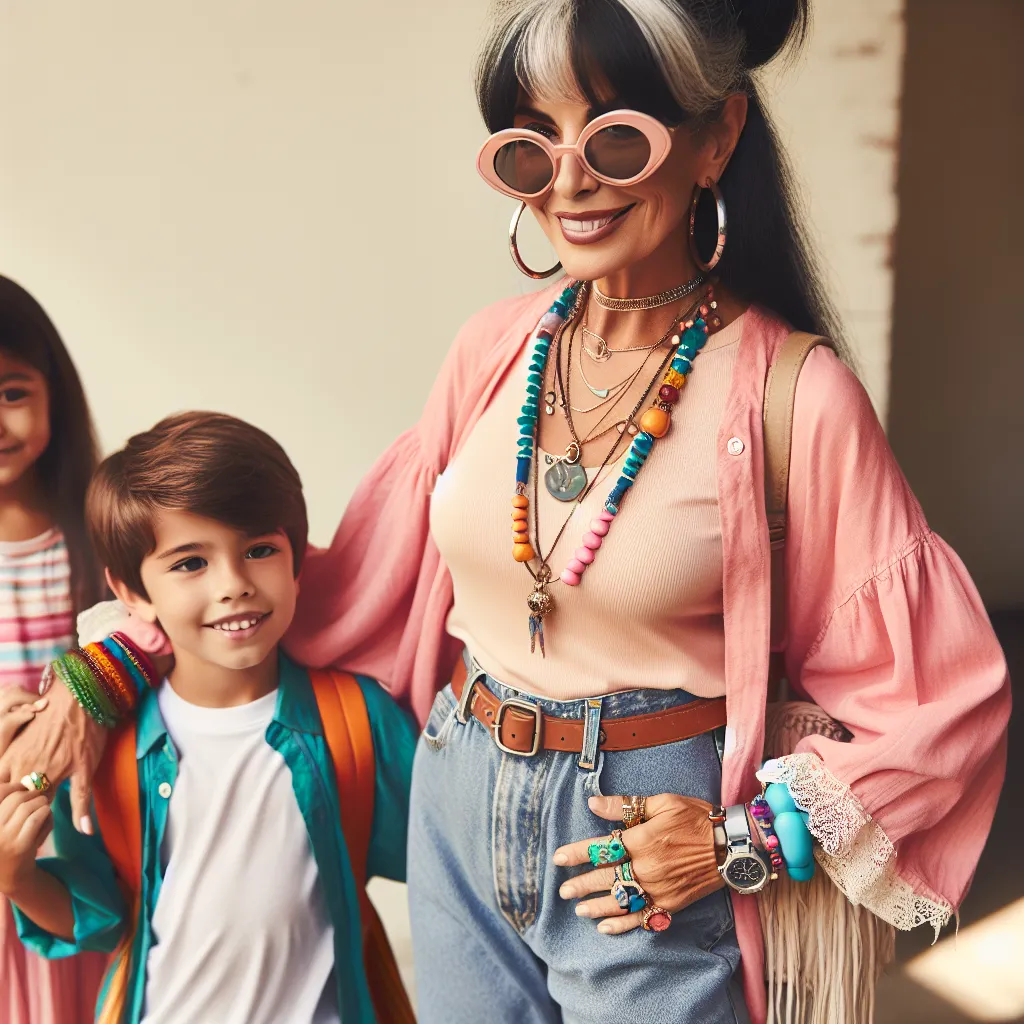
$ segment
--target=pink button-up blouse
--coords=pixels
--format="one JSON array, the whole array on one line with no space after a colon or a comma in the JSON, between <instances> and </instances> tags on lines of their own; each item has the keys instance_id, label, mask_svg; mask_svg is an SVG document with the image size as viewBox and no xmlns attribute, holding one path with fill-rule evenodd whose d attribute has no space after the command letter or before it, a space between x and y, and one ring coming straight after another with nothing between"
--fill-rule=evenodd
<instances>
[{"instance_id":1,"label":"pink button-up blouse","mask_svg":"<svg viewBox=\"0 0 1024 1024\"><path fill-rule=\"evenodd\" d=\"M958 557L932 533L894 458L865 391L852 373L828 349L818 348L808 357L799 382L794 416L788 538L788 674L801 695L816 703L853 733L853 742L807 737L775 770L806 809L823 855L822 866L850 898L898 927L944 923L966 892L993 818L1004 771L1010 696L1006 665L977 591ZM472 317L457 336L419 422L386 451L357 490L329 548L309 552L298 610L286 645L304 664L338 666L377 677L424 721L437 690L447 682L460 651L444 627L453 599L452 581L428 532L429 499L435 480L462 445L560 286L500 302ZM726 688L729 732L723 770L723 803L751 798L762 758L769 649L769 548L763 496L762 405L765 372L789 329L766 310L749 310L718 436L717 475L722 534ZM763 945L755 900L733 900L749 1008L754 1021L765 1019Z\"/></svg>"}]
</instances>

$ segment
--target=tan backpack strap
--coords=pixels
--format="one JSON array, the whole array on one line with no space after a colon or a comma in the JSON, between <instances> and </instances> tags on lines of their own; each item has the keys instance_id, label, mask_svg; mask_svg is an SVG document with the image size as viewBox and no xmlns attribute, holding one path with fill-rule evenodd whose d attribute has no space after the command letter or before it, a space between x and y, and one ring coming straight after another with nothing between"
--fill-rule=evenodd
<instances>
[{"instance_id":1,"label":"tan backpack strap","mask_svg":"<svg viewBox=\"0 0 1024 1024\"><path fill-rule=\"evenodd\" d=\"M832 348L829 339L796 330L786 338L768 372L764 396L764 449L766 509L771 549L771 646L774 651L782 647L786 632L785 551L787 509L793 418L797 383L803 364L812 349L823 344Z\"/></svg>"}]
</instances>

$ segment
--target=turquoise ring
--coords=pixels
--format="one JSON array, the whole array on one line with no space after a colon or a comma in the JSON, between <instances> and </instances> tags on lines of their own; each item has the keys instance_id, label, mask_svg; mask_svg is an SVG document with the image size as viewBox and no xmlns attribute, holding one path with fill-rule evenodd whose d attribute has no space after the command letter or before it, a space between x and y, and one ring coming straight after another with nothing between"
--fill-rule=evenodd
<instances>
[{"instance_id":1,"label":"turquoise ring","mask_svg":"<svg viewBox=\"0 0 1024 1024\"><path fill-rule=\"evenodd\" d=\"M634 913L644 910L648 904L647 896L633 875L628 861L615 868L615 881L610 890L612 896L623 911Z\"/></svg>"},{"instance_id":2,"label":"turquoise ring","mask_svg":"<svg viewBox=\"0 0 1024 1024\"><path fill-rule=\"evenodd\" d=\"M621 830L613 830L609 840L590 844L588 850L590 861L594 867L601 867L616 864L628 859L628 853L623 843Z\"/></svg>"}]
</instances>

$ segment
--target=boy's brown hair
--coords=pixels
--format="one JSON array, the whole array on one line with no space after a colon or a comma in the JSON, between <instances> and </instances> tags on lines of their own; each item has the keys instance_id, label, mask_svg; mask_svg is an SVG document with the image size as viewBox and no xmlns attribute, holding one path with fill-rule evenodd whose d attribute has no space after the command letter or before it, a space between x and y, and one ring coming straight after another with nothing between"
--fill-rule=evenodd
<instances>
[{"instance_id":1,"label":"boy's brown hair","mask_svg":"<svg viewBox=\"0 0 1024 1024\"><path fill-rule=\"evenodd\" d=\"M105 459L98 468L86 495L86 521L99 562L117 579L142 596L147 596L141 578L141 561L155 549L154 519L161 510L182 511L214 520L254 536L282 530L290 541L297 576L306 550L308 525L300 477L282 447L263 431L235 417L211 412L188 412L165 418L150 430L131 437L124 448Z\"/></svg>"}]
</instances>

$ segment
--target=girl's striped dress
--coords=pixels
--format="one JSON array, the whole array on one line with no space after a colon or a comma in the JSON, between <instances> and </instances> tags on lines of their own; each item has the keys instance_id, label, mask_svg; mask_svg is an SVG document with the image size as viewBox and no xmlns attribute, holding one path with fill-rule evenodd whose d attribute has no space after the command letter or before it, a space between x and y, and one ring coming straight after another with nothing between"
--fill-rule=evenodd
<instances>
[{"instance_id":1,"label":"girl's striped dress","mask_svg":"<svg viewBox=\"0 0 1024 1024\"><path fill-rule=\"evenodd\" d=\"M74 643L73 610L70 587L70 570L64 538L55 529L36 538L17 542L0 542L0 686L20 686L35 693L44 667ZM97 954L87 954L64 960L46 961L23 949L17 935L7 902L0 896L0 1020L5 1024L86 1024L93 1020L95 999L107 958Z\"/></svg>"}]
</instances>

